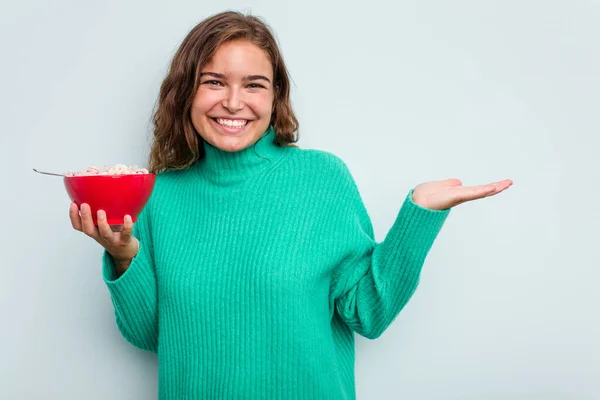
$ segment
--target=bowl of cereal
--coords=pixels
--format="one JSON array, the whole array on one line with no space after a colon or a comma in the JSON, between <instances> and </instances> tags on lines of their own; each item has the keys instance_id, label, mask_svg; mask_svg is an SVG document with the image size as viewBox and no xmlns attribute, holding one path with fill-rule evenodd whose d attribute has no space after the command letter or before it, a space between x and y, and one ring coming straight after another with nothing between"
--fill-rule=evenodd
<instances>
[{"instance_id":1,"label":"bowl of cereal","mask_svg":"<svg viewBox=\"0 0 600 400\"><path fill-rule=\"evenodd\" d=\"M81 171L69 171L63 175L64 184L69 197L79 208L83 202L90 206L94 224L97 225L97 211L104 209L109 225L123 225L125 215L130 215L134 223L149 199L154 187L156 175L149 173L147 169L135 166L128 166L121 164L113 166L106 166L99 168L93 166Z\"/></svg>"}]
</instances>

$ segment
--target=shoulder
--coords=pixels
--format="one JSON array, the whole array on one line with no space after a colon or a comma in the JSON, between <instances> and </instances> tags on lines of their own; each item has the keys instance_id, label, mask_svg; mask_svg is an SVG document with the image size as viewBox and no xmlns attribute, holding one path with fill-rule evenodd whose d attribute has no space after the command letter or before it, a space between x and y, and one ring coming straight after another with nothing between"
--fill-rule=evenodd
<instances>
[{"instance_id":1,"label":"shoulder","mask_svg":"<svg viewBox=\"0 0 600 400\"><path fill-rule=\"evenodd\" d=\"M296 177L301 184L306 186L305 189L309 187L329 197L335 193L335 198L353 198L358 196L358 188L347 163L338 156L328 151L312 149L295 150L290 156L293 160L287 164L288 168L288 175L291 174Z\"/></svg>"},{"instance_id":2,"label":"shoulder","mask_svg":"<svg viewBox=\"0 0 600 400\"><path fill-rule=\"evenodd\" d=\"M181 182L181 180L185 180L188 173L188 170L169 170L157 174L155 182L155 190L161 190L168 189Z\"/></svg>"},{"instance_id":3,"label":"shoulder","mask_svg":"<svg viewBox=\"0 0 600 400\"><path fill-rule=\"evenodd\" d=\"M346 179L351 179L351 174L347 164L338 156L328 151L312 149L299 149L294 151L292 156L305 168L311 170L313 173L321 175L327 175L335 179L343 178Z\"/></svg>"},{"instance_id":4,"label":"shoulder","mask_svg":"<svg viewBox=\"0 0 600 400\"><path fill-rule=\"evenodd\" d=\"M187 168L182 170L168 170L156 174L154 186L150 197L144 208L144 212L149 215L153 219L158 216L171 214L173 208L173 204L180 203L187 194L183 188L189 186L191 169Z\"/></svg>"},{"instance_id":5,"label":"shoulder","mask_svg":"<svg viewBox=\"0 0 600 400\"><path fill-rule=\"evenodd\" d=\"M193 171L190 167L182 170L170 170L161 172L156 174L155 183L151 198L156 202L161 202L161 200L171 201L173 196L177 197L182 191L180 190L182 186L187 186L190 180Z\"/></svg>"}]
</instances>

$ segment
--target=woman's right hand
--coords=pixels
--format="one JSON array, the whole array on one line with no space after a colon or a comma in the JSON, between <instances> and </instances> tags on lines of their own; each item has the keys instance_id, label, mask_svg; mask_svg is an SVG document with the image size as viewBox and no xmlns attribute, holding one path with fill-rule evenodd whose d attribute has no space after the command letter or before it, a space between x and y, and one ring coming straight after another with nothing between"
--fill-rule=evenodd
<instances>
[{"instance_id":1,"label":"woman's right hand","mask_svg":"<svg viewBox=\"0 0 600 400\"><path fill-rule=\"evenodd\" d=\"M80 211L76 203L72 202L70 206L69 212L71 223L74 229L82 232L95 240L106 249L112 257L116 264L126 267L136 255L139 249L139 241L132 235L133 231L133 223L130 215L126 215L124 218L123 230L119 231L113 231L107 221L106 214L103 210L98 210L97 215L98 227L94 225L90 206L82 202Z\"/></svg>"}]
</instances>

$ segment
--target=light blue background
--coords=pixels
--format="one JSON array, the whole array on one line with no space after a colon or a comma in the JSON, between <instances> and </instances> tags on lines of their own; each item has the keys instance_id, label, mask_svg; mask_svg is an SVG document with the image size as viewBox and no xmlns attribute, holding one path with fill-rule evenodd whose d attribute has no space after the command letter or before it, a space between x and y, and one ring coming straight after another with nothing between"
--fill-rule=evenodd
<instances>
[{"instance_id":1,"label":"light blue background","mask_svg":"<svg viewBox=\"0 0 600 400\"><path fill-rule=\"evenodd\" d=\"M509 178L516 183L505 194L454 208L426 262L419 290L391 327L376 342L357 337L357 390L359 399L577 400L600 398L599 232L600 64L600 3L592 1L368 1L256 1L252 2L29 0L0 6L2 161L0 319L0 399L155 399L157 366L155 356L128 345L115 326L112 306L100 273L101 246L69 226L67 197L61 179L34 174L32 168L60 172L95 165L120 163L146 165L151 112L171 57L186 33L200 20L227 7L263 15L276 31L293 79L293 103L301 123L300 147L324 149L344 158L354 175L372 218L378 240L383 240L408 190L420 182L458 177L468 186Z\"/></svg>"}]
</instances>

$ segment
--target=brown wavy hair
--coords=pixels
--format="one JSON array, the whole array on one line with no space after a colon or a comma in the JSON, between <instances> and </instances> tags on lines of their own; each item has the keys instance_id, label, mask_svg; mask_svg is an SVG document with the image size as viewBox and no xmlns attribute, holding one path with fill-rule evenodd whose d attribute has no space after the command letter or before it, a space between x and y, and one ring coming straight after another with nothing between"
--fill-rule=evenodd
<instances>
[{"instance_id":1,"label":"brown wavy hair","mask_svg":"<svg viewBox=\"0 0 600 400\"><path fill-rule=\"evenodd\" d=\"M185 169L204 156L204 141L196 131L191 120L190 111L194 96L198 88L202 69L210 60L221 44L234 40L247 40L265 51L271 59L274 76L274 106L270 123L274 128L276 135L276 143L280 146L288 145L297 142L299 124L291 107L290 94L290 78L276 40L269 26L259 17L248 15L233 11L226 11L209 17L198 24L190 31L181 44L171 62L169 71L161 86L158 101L152 117L154 136L149 158L149 171L154 174L170 170Z\"/></svg>"}]
</instances>

